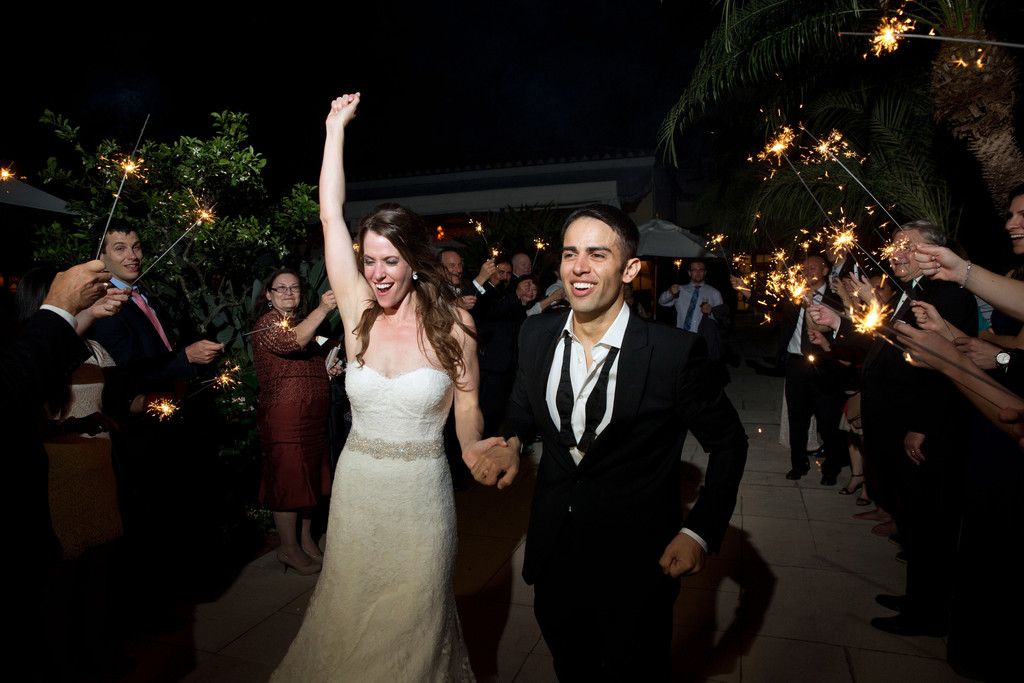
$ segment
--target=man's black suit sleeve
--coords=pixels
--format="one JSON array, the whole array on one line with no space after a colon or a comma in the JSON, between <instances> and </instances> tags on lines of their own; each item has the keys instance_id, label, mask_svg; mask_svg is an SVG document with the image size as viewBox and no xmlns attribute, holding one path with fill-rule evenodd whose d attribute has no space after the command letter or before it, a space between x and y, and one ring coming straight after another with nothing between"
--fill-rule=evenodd
<instances>
[{"instance_id":1,"label":"man's black suit sleeve","mask_svg":"<svg viewBox=\"0 0 1024 683\"><path fill-rule=\"evenodd\" d=\"M535 422L528 394L529 374L533 369L526 367L533 364L526 359L532 360L537 353L536 334L528 334L528 330L533 329L531 325L524 325L520 331L518 343L520 361L517 366L516 376L511 394L507 403L505 416L501 429L502 435L506 436L515 433L523 444L530 444L536 434Z\"/></svg>"},{"instance_id":2,"label":"man's black suit sleeve","mask_svg":"<svg viewBox=\"0 0 1024 683\"><path fill-rule=\"evenodd\" d=\"M0 388L2 411L7 414L19 407L25 407L33 412L40 407L45 397L56 386L68 380L72 371L84 362L89 356L89 349L70 325L57 314L47 310L40 310L30 319L16 339L5 348L0 356ZM23 424L18 428L25 429L29 426Z\"/></svg>"},{"instance_id":3,"label":"man's black suit sleeve","mask_svg":"<svg viewBox=\"0 0 1024 683\"><path fill-rule=\"evenodd\" d=\"M686 425L709 455L708 465L699 497L685 521L685 527L699 535L707 544L710 552L717 552L735 507L739 484L743 474L747 455L747 437L736 411L726 395L708 359L706 345L699 337L693 345L687 362L676 381L676 404L681 423Z\"/></svg>"}]
</instances>

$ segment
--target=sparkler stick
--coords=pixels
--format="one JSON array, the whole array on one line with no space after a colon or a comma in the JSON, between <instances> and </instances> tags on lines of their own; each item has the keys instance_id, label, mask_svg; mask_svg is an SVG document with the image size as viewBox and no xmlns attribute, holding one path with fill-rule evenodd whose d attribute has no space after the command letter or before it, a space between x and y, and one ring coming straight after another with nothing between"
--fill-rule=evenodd
<instances>
[{"instance_id":1,"label":"sparkler stick","mask_svg":"<svg viewBox=\"0 0 1024 683\"><path fill-rule=\"evenodd\" d=\"M132 160L138 148L151 115L147 114L145 121L127 162L123 165L124 171L118 190L114 197L114 201L111 209L97 248L96 254L94 258L98 259L103 247L108 229L113 216L126 180L132 167Z\"/></svg>"},{"instance_id":2,"label":"sparkler stick","mask_svg":"<svg viewBox=\"0 0 1024 683\"><path fill-rule=\"evenodd\" d=\"M951 37L935 35L918 34L914 34L899 32L894 32L892 39L893 45L899 39L920 39L962 43L977 45L994 46L1014 48L1024 48L1024 44L976 39ZM847 36L851 36L874 37L877 41L880 37L878 34L866 32L850 32L845 31L837 33L840 37ZM891 48L885 47L886 51L890 51L895 50L895 46ZM880 54L881 50L876 50L876 55ZM888 38L884 40L888 44Z\"/></svg>"},{"instance_id":3,"label":"sparkler stick","mask_svg":"<svg viewBox=\"0 0 1024 683\"><path fill-rule=\"evenodd\" d=\"M868 189L842 162L832 151L828 146L822 143L808 130L801 124L799 124L801 130L809 135L814 142L818 145L820 150L825 151L831 159L837 163L868 195L882 210L897 227L901 230L900 224L888 211L885 207Z\"/></svg>"},{"instance_id":4,"label":"sparkler stick","mask_svg":"<svg viewBox=\"0 0 1024 683\"><path fill-rule=\"evenodd\" d=\"M290 329L291 323L288 318L282 318L281 320L271 325L248 332L240 334L223 343L226 346L236 340L250 336L260 332L278 328L284 330Z\"/></svg>"},{"instance_id":5,"label":"sparkler stick","mask_svg":"<svg viewBox=\"0 0 1024 683\"><path fill-rule=\"evenodd\" d=\"M734 275L729 265L730 261L724 247L723 242L726 237L724 234L718 234L711 238L711 239L706 246L706 248L717 245L725 263L727 269L727 273L729 276Z\"/></svg>"},{"instance_id":6,"label":"sparkler stick","mask_svg":"<svg viewBox=\"0 0 1024 683\"><path fill-rule=\"evenodd\" d=\"M193 229L205 221L212 222L214 217L213 212L213 206L207 209L203 208L198 208L198 218L181 234L156 260L152 261L149 265L132 284L137 285L140 280L182 240Z\"/></svg>"},{"instance_id":7,"label":"sparkler stick","mask_svg":"<svg viewBox=\"0 0 1024 683\"><path fill-rule=\"evenodd\" d=\"M202 222L202 218L197 220L156 259L150 263L150 264L134 282L133 285L135 285L161 260L167 255L171 249L175 246L194 228Z\"/></svg>"}]
</instances>

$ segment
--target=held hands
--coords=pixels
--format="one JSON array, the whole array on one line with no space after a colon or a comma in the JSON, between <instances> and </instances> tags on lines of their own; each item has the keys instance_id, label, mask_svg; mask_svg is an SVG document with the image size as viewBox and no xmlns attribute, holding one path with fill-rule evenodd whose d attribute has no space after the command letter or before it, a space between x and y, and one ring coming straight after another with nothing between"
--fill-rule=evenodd
<instances>
[{"instance_id":1,"label":"held hands","mask_svg":"<svg viewBox=\"0 0 1024 683\"><path fill-rule=\"evenodd\" d=\"M470 469L474 479L483 484L488 486L496 484L499 490L512 484L518 472L520 443L518 437L513 437L507 441L501 437L491 437L477 442L463 451L463 460Z\"/></svg>"},{"instance_id":2,"label":"held hands","mask_svg":"<svg viewBox=\"0 0 1024 683\"><path fill-rule=\"evenodd\" d=\"M659 561L664 574L677 578L684 575L694 575L699 573L703 570L706 554L703 548L697 540L685 533L678 533L668 545Z\"/></svg>"},{"instance_id":3,"label":"held hands","mask_svg":"<svg viewBox=\"0 0 1024 683\"><path fill-rule=\"evenodd\" d=\"M326 126L328 134L333 134L342 135L345 128L348 124L356 115L360 99L360 93L342 95L331 102L331 110L326 119Z\"/></svg>"},{"instance_id":4,"label":"held hands","mask_svg":"<svg viewBox=\"0 0 1024 683\"><path fill-rule=\"evenodd\" d=\"M189 362L193 364L204 365L210 363L220 352L223 348L224 344L215 342L208 340L200 340L186 347L185 351Z\"/></svg>"}]
</instances>

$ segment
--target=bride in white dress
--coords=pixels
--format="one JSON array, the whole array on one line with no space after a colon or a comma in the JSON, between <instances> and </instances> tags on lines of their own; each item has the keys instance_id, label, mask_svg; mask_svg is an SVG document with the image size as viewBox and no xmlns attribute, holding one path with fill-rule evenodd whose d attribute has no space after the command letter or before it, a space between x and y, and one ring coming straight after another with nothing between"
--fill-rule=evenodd
<instances>
[{"instance_id":1,"label":"bride in white dress","mask_svg":"<svg viewBox=\"0 0 1024 683\"><path fill-rule=\"evenodd\" d=\"M323 568L301 629L271 681L415 682L474 681L456 610L452 582L456 535L452 485L441 436L452 401L464 460L476 471L489 466L481 454L504 439L480 440L483 421L477 402L478 364L475 334L470 316L458 306L439 261L431 250L422 222L414 212L396 205L381 205L360 222L358 264L343 216L345 189L342 157L345 129L356 113L359 94L336 98L329 114L320 189L328 273L346 331L347 387L352 406L353 427L336 467ZM516 475L506 472L505 485Z\"/></svg>"}]
</instances>

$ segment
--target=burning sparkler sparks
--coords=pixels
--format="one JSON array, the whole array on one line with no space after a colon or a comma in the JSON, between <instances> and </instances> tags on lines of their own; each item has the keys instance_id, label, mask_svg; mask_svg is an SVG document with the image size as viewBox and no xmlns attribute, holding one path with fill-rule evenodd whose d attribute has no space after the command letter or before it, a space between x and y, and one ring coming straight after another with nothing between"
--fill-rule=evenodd
<instances>
[{"instance_id":1,"label":"burning sparkler sparks","mask_svg":"<svg viewBox=\"0 0 1024 683\"><path fill-rule=\"evenodd\" d=\"M234 364L224 368L221 374L212 379L213 386L220 389L222 389L240 383L235 374L241 370L240 365Z\"/></svg>"},{"instance_id":2,"label":"burning sparkler sparks","mask_svg":"<svg viewBox=\"0 0 1024 683\"><path fill-rule=\"evenodd\" d=\"M533 259L531 267L535 267L537 259L541 251L547 248L548 244L541 238L535 238L534 243L536 250Z\"/></svg>"},{"instance_id":3,"label":"burning sparkler sparks","mask_svg":"<svg viewBox=\"0 0 1024 683\"><path fill-rule=\"evenodd\" d=\"M149 403L147 407L147 412L152 415L158 418L158 420L163 421L172 417L178 409L178 406L172 401L168 399L158 399Z\"/></svg>"},{"instance_id":4,"label":"burning sparkler sparks","mask_svg":"<svg viewBox=\"0 0 1024 683\"><path fill-rule=\"evenodd\" d=\"M764 161L773 155L778 162L784 157L787 149L794 141L795 135L791 127L784 126L775 137L771 138L766 146L757 156L758 160Z\"/></svg>"},{"instance_id":5,"label":"burning sparkler sparks","mask_svg":"<svg viewBox=\"0 0 1024 683\"><path fill-rule=\"evenodd\" d=\"M885 320L889 311L887 307L883 305L876 299L859 311L851 311L851 317L855 326L856 331L867 334L873 334Z\"/></svg>"},{"instance_id":6,"label":"burning sparkler sparks","mask_svg":"<svg viewBox=\"0 0 1024 683\"><path fill-rule=\"evenodd\" d=\"M143 271L133 284L137 286L138 282L158 263L187 235L195 228L205 222L212 223L215 218L213 211L213 207L206 207L202 205L196 200L197 205L192 216L196 216L195 221L156 259L150 263L148 267ZM194 194L193 199L195 200Z\"/></svg>"},{"instance_id":7,"label":"burning sparkler sparks","mask_svg":"<svg viewBox=\"0 0 1024 683\"><path fill-rule=\"evenodd\" d=\"M480 235L483 240L485 245L488 245L488 243L484 229L483 224L479 221L474 219L470 219L470 223L474 225L476 233Z\"/></svg>"},{"instance_id":8,"label":"burning sparkler sparks","mask_svg":"<svg viewBox=\"0 0 1024 683\"><path fill-rule=\"evenodd\" d=\"M880 56L884 53L895 51L898 46L898 40L907 33L915 29L915 22L908 18L901 19L902 10L897 10L897 16L884 17L874 33L871 50L875 56Z\"/></svg>"}]
</instances>

